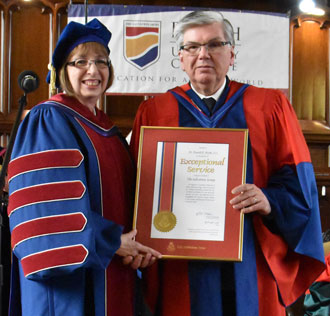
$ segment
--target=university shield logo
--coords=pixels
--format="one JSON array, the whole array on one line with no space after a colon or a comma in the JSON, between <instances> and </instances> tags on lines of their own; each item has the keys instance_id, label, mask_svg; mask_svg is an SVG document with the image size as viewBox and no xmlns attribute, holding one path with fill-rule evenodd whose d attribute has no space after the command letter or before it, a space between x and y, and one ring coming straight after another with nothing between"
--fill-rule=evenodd
<instances>
[{"instance_id":1,"label":"university shield logo","mask_svg":"<svg viewBox=\"0 0 330 316\"><path fill-rule=\"evenodd\" d=\"M147 21L124 21L124 58L131 64L141 70L145 69L156 62L160 56L160 28L161 22Z\"/></svg>"}]
</instances>

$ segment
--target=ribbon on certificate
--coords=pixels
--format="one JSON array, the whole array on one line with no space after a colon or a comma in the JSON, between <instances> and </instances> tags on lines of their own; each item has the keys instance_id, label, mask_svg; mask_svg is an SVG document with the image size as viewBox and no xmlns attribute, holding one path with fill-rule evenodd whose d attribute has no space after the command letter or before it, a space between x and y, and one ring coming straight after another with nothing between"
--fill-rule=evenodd
<instances>
[{"instance_id":1,"label":"ribbon on certificate","mask_svg":"<svg viewBox=\"0 0 330 316\"><path fill-rule=\"evenodd\" d=\"M158 213L154 216L153 223L155 227L158 231L164 232L168 232L172 230L175 226L177 221L176 217L173 213L172 209L173 197L174 180L175 170L176 148L176 142L163 142L163 146L160 177L159 200L159 204Z\"/></svg>"}]
</instances>

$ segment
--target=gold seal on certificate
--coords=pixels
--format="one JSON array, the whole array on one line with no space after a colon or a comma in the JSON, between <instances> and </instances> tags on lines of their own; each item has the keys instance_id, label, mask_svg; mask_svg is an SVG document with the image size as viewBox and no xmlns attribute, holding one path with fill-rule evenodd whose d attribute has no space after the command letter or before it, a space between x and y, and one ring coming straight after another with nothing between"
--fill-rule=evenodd
<instances>
[{"instance_id":1,"label":"gold seal on certificate","mask_svg":"<svg viewBox=\"0 0 330 316\"><path fill-rule=\"evenodd\" d=\"M158 231L163 232L168 232L172 230L176 225L177 222L176 217L172 212L164 211L159 211L154 217L153 222L154 226Z\"/></svg>"}]
</instances>

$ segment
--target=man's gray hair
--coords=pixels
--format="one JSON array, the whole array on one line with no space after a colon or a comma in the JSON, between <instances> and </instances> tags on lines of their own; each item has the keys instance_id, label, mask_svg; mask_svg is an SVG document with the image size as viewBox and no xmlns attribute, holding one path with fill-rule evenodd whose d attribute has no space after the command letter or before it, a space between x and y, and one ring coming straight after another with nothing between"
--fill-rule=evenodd
<instances>
[{"instance_id":1,"label":"man's gray hair","mask_svg":"<svg viewBox=\"0 0 330 316\"><path fill-rule=\"evenodd\" d=\"M214 23L220 23L223 27L224 35L226 41L230 41L231 45L235 47L234 33L233 28L231 24L228 20L224 19L223 15L217 11L194 11L184 16L176 25L174 31L174 35L176 42L179 48L183 43L183 38L185 31L192 27L204 25L208 25Z\"/></svg>"}]
</instances>

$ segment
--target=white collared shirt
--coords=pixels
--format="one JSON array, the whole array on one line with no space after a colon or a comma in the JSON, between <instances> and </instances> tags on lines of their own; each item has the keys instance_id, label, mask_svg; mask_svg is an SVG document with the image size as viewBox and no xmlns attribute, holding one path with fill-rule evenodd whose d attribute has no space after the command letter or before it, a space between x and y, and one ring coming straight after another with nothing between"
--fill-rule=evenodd
<instances>
[{"instance_id":1,"label":"white collared shirt","mask_svg":"<svg viewBox=\"0 0 330 316\"><path fill-rule=\"evenodd\" d=\"M207 96L204 95L197 92L195 88L194 88L192 83L190 83L192 89L201 99L208 98L212 97L217 101L224 89L226 84L226 78L223 84L214 94Z\"/></svg>"}]
</instances>

